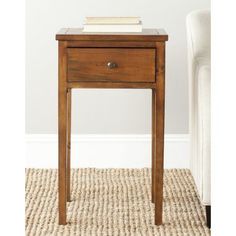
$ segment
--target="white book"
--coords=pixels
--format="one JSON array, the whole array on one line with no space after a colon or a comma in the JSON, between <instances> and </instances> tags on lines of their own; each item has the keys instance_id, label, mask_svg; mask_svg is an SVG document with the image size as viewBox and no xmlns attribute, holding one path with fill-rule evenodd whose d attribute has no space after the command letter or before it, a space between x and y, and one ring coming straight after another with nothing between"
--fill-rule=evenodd
<instances>
[{"instance_id":1,"label":"white book","mask_svg":"<svg viewBox=\"0 0 236 236\"><path fill-rule=\"evenodd\" d=\"M85 20L85 24L138 24L140 21L140 17L86 17Z\"/></svg>"},{"instance_id":2,"label":"white book","mask_svg":"<svg viewBox=\"0 0 236 236\"><path fill-rule=\"evenodd\" d=\"M134 24L126 25L128 24L120 25L116 24L112 25L104 25L106 24L100 25L96 25L84 24L83 32L104 32L102 33L109 32L142 32L142 24L140 23L138 24Z\"/></svg>"}]
</instances>

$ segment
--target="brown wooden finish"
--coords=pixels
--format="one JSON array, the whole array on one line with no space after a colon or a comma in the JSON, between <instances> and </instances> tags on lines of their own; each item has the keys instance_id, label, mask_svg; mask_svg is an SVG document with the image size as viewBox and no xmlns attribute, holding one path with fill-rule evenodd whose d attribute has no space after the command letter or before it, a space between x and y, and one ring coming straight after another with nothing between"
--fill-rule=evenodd
<instances>
[{"instance_id":1,"label":"brown wooden finish","mask_svg":"<svg viewBox=\"0 0 236 236\"><path fill-rule=\"evenodd\" d=\"M67 201L69 202L71 201L70 186L70 182L71 176L70 172L71 162L71 89L68 89L67 92L67 167L66 165L67 171Z\"/></svg>"},{"instance_id":2,"label":"brown wooden finish","mask_svg":"<svg viewBox=\"0 0 236 236\"><path fill-rule=\"evenodd\" d=\"M166 41L168 40L168 36L163 29L143 29L143 31L138 33L91 33L83 32L81 28L66 28L68 29L63 29L57 33L56 38L56 40L64 40L68 41L73 40L84 41L82 40L88 41L92 41L96 40L101 41L147 41L152 42L150 41L157 42Z\"/></svg>"},{"instance_id":3,"label":"brown wooden finish","mask_svg":"<svg viewBox=\"0 0 236 236\"><path fill-rule=\"evenodd\" d=\"M134 89L149 88L151 88L149 89L157 87L155 83L148 83L142 82L144 83L140 83L118 82L68 82L67 84L69 89L70 88L98 88L117 89L122 88L126 89L130 89L132 88Z\"/></svg>"},{"instance_id":4,"label":"brown wooden finish","mask_svg":"<svg viewBox=\"0 0 236 236\"><path fill-rule=\"evenodd\" d=\"M96 41L92 40L94 41L68 41L67 43L69 48L79 47L80 48L101 48L99 47L106 48L155 48L156 46L156 42L144 41Z\"/></svg>"},{"instance_id":5,"label":"brown wooden finish","mask_svg":"<svg viewBox=\"0 0 236 236\"><path fill-rule=\"evenodd\" d=\"M158 225L162 224L163 193L163 161L164 139L164 108L165 86L165 42L169 38L163 30L155 30L151 29L145 30L141 33L115 33L108 34L95 33L84 33L79 29L64 28L57 34L56 38L59 42L59 109L59 173L58 177L59 189L59 224L66 225L66 202L71 200L70 195L70 164L71 158L70 154L71 138L71 89L78 88L133 88L152 89L152 201L155 205L155 224ZM118 67L108 69L107 64L109 61L116 62Z\"/></svg>"},{"instance_id":6,"label":"brown wooden finish","mask_svg":"<svg viewBox=\"0 0 236 236\"><path fill-rule=\"evenodd\" d=\"M66 42L59 42L59 87L58 85L59 93L58 105L59 115L58 113L59 126L58 131L59 129L59 168L58 166L59 172L59 177L58 181L59 185L59 224L64 225L66 224L66 158L67 150L66 146L67 138L67 88L66 79L67 65L66 46Z\"/></svg>"},{"instance_id":7,"label":"brown wooden finish","mask_svg":"<svg viewBox=\"0 0 236 236\"><path fill-rule=\"evenodd\" d=\"M67 49L68 59L68 81L79 81L84 82L93 81L126 82L155 82L155 49L137 49L105 48L70 48ZM116 68L109 68L108 63L115 63Z\"/></svg>"},{"instance_id":8,"label":"brown wooden finish","mask_svg":"<svg viewBox=\"0 0 236 236\"><path fill-rule=\"evenodd\" d=\"M154 182L155 188L154 194L155 198L155 224L158 225L162 224L163 199L163 171L164 165L163 167L164 149L164 117L165 95L165 43L161 44L157 44L157 55L158 53L157 61L157 77L155 98L156 104L156 122L155 126L156 130L156 146L155 154L156 152L155 161L155 175L154 173L155 180Z\"/></svg>"},{"instance_id":9,"label":"brown wooden finish","mask_svg":"<svg viewBox=\"0 0 236 236\"><path fill-rule=\"evenodd\" d=\"M152 89L152 202L155 203L155 194L156 188L155 181L155 177L156 171L155 173L156 166L155 168L156 158L156 89Z\"/></svg>"}]
</instances>

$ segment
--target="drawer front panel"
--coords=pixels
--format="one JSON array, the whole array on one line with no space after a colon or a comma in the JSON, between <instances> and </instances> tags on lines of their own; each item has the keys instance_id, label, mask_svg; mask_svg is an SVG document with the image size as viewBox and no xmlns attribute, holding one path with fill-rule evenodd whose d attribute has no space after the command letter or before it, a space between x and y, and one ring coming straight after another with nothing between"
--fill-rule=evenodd
<instances>
[{"instance_id":1,"label":"drawer front panel","mask_svg":"<svg viewBox=\"0 0 236 236\"><path fill-rule=\"evenodd\" d=\"M140 49L110 48L67 48L68 62L68 66L67 75L68 81L74 81L93 82L98 81L102 82L106 81L119 82L155 82L155 49Z\"/></svg>"}]
</instances>

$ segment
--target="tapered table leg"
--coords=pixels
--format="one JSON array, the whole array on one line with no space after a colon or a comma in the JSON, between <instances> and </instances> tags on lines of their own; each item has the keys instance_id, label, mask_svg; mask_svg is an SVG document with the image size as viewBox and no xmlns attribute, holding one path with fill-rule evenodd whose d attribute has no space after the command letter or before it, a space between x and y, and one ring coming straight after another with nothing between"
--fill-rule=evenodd
<instances>
[{"instance_id":1,"label":"tapered table leg","mask_svg":"<svg viewBox=\"0 0 236 236\"><path fill-rule=\"evenodd\" d=\"M59 93L59 145L59 195L59 224L66 224L66 179L67 175L66 166L66 154L67 148L66 149L67 134L66 136L67 130L67 117L66 110L67 112L66 106L67 108L67 93L65 89L61 89Z\"/></svg>"},{"instance_id":2,"label":"tapered table leg","mask_svg":"<svg viewBox=\"0 0 236 236\"><path fill-rule=\"evenodd\" d=\"M157 62L157 67L156 88L155 97L156 105L156 117L155 121L156 121L155 127L156 133L156 145L155 154L156 152L155 161L155 190L156 188L155 195L155 225L162 225L163 207L163 182L164 154L164 116L165 94L165 43L157 43L157 55L158 53Z\"/></svg>"},{"instance_id":3,"label":"tapered table leg","mask_svg":"<svg viewBox=\"0 0 236 236\"><path fill-rule=\"evenodd\" d=\"M71 169L70 171L71 165L71 89L68 89L67 96L67 167L66 165L67 171L67 201L70 202L71 200L71 182L70 184L71 176Z\"/></svg>"},{"instance_id":4,"label":"tapered table leg","mask_svg":"<svg viewBox=\"0 0 236 236\"><path fill-rule=\"evenodd\" d=\"M152 201L154 204L155 200L155 193L156 189L155 180L155 171L156 153L156 94L155 96L156 90L154 89L152 89Z\"/></svg>"},{"instance_id":5,"label":"tapered table leg","mask_svg":"<svg viewBox=\"0 0 236 236\"><path fill-rule=\"evenodd\" d=\"M156 105L157 109L156 125L156 145L155 154L156 152L155 160L154 169L155 167L155 172L154 176L155 180L154 179L155 187L154 195L155 201L155 224L157 225L161 225L162 223L163 200L163 157L164 133L164 129L163 127L164 123L162 112L162 104L160 94L159 96L156 92L157 101Z\"/></svg>"},{"instance_id":6,"label":"tapered table leg","mask_svg":"<svg viewBox=\"0 0 236 236\"><path fill-rule=\"evenodd\" d=\"M67 100L67 95L66 72L66 46L65 42L59 42L59 80L58 91L59 89L58 98L58 125L59 125L58 129L59 133L58 132L59 140L58 139L59 146L58 153L59 157L58 166L58 183L59 187L58 196L59 222L60 225L66 225L66 192L67 194L66 185L66 178L67 173L66 168L67 142L67 105L68 107Z\"/></svg>"}]
</instances>

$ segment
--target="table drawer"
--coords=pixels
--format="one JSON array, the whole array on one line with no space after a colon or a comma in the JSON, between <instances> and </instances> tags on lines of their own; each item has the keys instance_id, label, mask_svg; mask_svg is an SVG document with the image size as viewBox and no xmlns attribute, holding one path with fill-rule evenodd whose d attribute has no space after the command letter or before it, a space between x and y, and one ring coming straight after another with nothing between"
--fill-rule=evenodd
<instances>
[{"instance_id":1,"label":"table drawer","mask_svg":"<svg viewBox=\"0 0 236 236\"><path fill-rule=\"evenodd\" d=\"M135 49L123 48L67 48L68 61L68 65L67 76L68 81L90 81L92 82L97 81L104 82L102 81L123 82L155 82L155 49L141 49L133 48Z\"/></svg>"}]
</instances>

